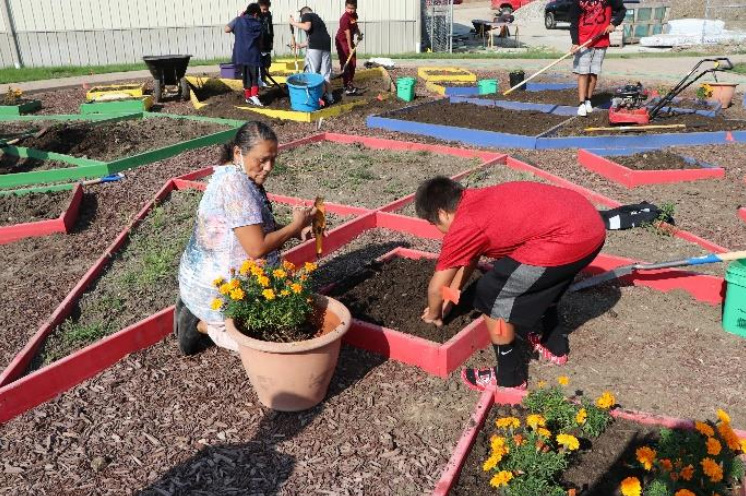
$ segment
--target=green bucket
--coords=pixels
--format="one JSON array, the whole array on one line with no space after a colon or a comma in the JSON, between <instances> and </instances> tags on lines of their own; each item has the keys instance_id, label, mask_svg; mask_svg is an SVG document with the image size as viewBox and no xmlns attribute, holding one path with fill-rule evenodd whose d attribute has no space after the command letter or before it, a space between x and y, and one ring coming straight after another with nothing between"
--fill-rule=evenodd
<instances>
[{"instance_id":1,"label":"green bucket","mask_svg":"<svg viewBox=\"0 0 746 496\"><path fill-rule=\"evenodd\" d=\"M477 85L479 90L479 94L482 95L493 94L497 93L498 89L498 81L495 79L486 79L478 81Z\"/></svg>"},{"instance_id":2,"label":"green bucket","mask_svg":"<svg viewBox=\"0 0 746 496\"><path fill-rule=\"evenodd\" d=\"M724 306L722 327L728 332L746 338L746 260L736 260L728 265L725 276L727 287Z\"/></svg>"},{"instance_id":3,"label":"green bucket","mask_svg":"<svg viewBox=\"0 0 746 496\"><path fill-rule=\"evenodd\" d=\"M407 102L413 101L415 97L415 91L416 79L412 77L399 77L397 80L397 97Z\"/></svg>"}]
</instances>

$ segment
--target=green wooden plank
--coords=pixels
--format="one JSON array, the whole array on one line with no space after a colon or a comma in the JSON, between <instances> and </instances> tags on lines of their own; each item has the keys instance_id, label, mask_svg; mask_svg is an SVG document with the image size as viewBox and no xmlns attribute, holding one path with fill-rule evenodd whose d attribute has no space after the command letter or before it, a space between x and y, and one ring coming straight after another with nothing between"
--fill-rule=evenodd
<instances>
[{"instance_id":1,"label":"green wooden plank","mask_svg":"<svg viewBox=\"0 0 746 496\"><path fill-rule=\"evenodd\" d=\"M32 193L55 192L59 191L72 190L78 182L72 182L72 183L53 185L19 189L9 190L0 190L0 196L7 196L13 194L20 196Z\"/></svg>"},{"instance_id":2,"label":"green wooden plank","mask_svg":"<svg viewBox=\"0 0 746 496\"><path fill-rule=\"evenodd\" d=\"M87 166L106 165L106 162L86 158L78 157L52 152L23 147L9 146L0 147L0 152L18 157L27 158L31 158L39 160L50 160L63 162L76 166Z\"/></svg>"},{"instance_id":3,"label":"green wooden plank","mask_svg":"<svg viewBox=\"0 0 746 496\"><path fill-rule=\"evenodd\" d=\"M191 120L201 122L206 122L226 125L233 127L240 127L247 121L211 117L197 116L181 115L165 113L144 112L144 118L166 118L182 120Z\"/></svg>"},{"instance_id":4,"label":"green wooden plank","mask_svg":"<svg viewBox=\"0 0 746 496\"><path fill-rule=\"evenodd\" d=\"M18 105L0 105L0 115L7 116L19 116L23 114L30 113L35 111L41 109L41 102L38 100L34 100Z\"/></svg>"},{"instance_id":5,"label":"green wooden plank","mask_svg":"<svg viewBox=\"0 0 746 496\"><path fill-rule=\"evenodd\" d=\"M94 121L98 123L134 118L143 118L143 112L136 112L127 114L114 116L95 114L88 115L74 114L37 115L24 115L18 116L4 115L0 115L0 122L23 122L46 121Z\"/></svg>"},{"instance_id":6,"label":"green wooden plank","mask_svg":"<svg viewBox=\"0 0 746 496\"><path fill-rule=\"evenodd\" d=\"M6 188L36 184L45 183L57 182L76 179L93 178L100 177L108 175L106 164L101 164L82 167L76 167L38 171L8 174L0 176L0 188Z\"/></svg>"}]
</instances>

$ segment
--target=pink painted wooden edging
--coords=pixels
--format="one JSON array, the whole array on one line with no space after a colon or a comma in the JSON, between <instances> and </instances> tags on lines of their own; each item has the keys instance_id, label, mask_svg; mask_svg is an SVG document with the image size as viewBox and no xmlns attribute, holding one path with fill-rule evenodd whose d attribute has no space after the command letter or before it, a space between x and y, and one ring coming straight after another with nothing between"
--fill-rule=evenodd
<instances>
[{"instance_id":1,"label":"pink painted wooden edging","mask_svg":"<svg viewBox=\"0 0 746 496\"><path fill-rule=\"evenodd\" d=\"M746 209L745 207L741 207L738 211L738 215L745 223L746 221Z\"/></svg>"},{"instance_id":2,"label":"pink painted wooden edging","mask_svg":"<svg viewBox=\"0 0 746 496\"><path fill-rule=\"evenodd\" d=\"M23 239L33 237L41 237L56 233L62 233L66 234L71 231L77 220L83 196L83 188L81 184L77 184L72 191L72 198L58 218L54 219L10 225L0 227L0 245L11 243Z\"/></svg>"},{"instance_id":3,"label":"pink painted wooden edging","mask_svg":"<svg viewBox=\"0 0 746 496\"><path fill-rule=\"evenodd\" d=\"M725 170L721 168L696 168L676 170L634 170L617 163L609 158L597 155L587 150L579 149L577 160L580 165L591 171L595 172L611 181L631 189L642 185L687 182L708 179L719 179L725 177Z\"/></svg>"},{"instance_id":4,"label":"pink painted wooden edging","mask_svg":"<svg viewBox=\"0 0 746 496\"><path fill-rule=\"evenodd\" d=\"M483 428L492 407L496 405L518 405L529 391L516 391L500 388L494 390L488 390L482 393L470 418L431 496L447 496L458 480L460 473L473 446L479 431ZM645 425L659 426L674 429L683 429L690 430L694 428L694 424L692 420L650 414L622 409L613 409L610 414L616 418L622 418ZM746 496L746 477L743 477L741 487L732 496ZM746 431L740 430L734 430L741 439L746 439Z\"/></svg>"}]
</instances>

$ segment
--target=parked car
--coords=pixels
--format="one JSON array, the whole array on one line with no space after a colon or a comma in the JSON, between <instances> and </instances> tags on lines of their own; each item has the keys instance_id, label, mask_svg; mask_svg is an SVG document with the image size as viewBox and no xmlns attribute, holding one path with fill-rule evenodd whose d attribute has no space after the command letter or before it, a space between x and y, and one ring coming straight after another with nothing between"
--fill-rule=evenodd
<instances>
[{"instance_id":1,"label":"parked car","mask_svg":"<svg viewBox=\"0 0 746 496\"><path fill-rule=\"evenodd\" d=\"M491 6L492 10L496 10L505 13L511 13L521 7L530 3L535 0L491 0Z\"/></svg>"},{"instance_id":2,"label":"parked car","mask_svg":"<svg viewBox=\"0 0 746 496\"><path fill-rule=\"evenodd\" d=\"M557 22L570 22L569 15L570 6L572 5L575 0L551 0L545 7L545 27L548 29L552 29L556 28ZM639 3L639 0L624 1L625 4L634 4Z\"/></svg>"}]
</instances>

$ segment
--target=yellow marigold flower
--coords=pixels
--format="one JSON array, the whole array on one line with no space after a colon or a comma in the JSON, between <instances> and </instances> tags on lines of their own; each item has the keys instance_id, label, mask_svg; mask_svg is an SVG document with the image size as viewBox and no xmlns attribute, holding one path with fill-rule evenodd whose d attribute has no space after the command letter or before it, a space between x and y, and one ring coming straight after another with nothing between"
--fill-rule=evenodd
<instances>
[{"instance_id":1,"label":"yellow marigold flower","mask_svg":"<svg viewBox=\"0 0 746 496\"><path fill-rule=\"evenodd\" d=\"M254 265L254 264L251 260L247 260L242 263L242 264L239 270L239 273L244 276L248 274L251 270L251 269Z\"/></svg>"},{"instance_id":2,"label":"yellow marigold flower","mask_svg":"<svg viewBox=\"0 0 746 496\"><path fill-rule=\"evenodd\" d=\"M639 463L641 463L646 470L651 470L653 463L656 457L656 451L647 446L643 446L636 450L636 456Z\"/></svg>"},{"instance_id":3,"label":"yellow marigold flower","mask_svg":"<svg viewBox=\"0 0 746 496\"><path fill-rule=\"evenodd\" d=\"M231 289L230 295L231 299L236 300L242 300L245 296L245 292L240 288L236 288L232 290Z\"/></svg>"},{"instance_id":4,"label":"yellow marigold flower","mask_svg":"<svg viewBox=\"0 0 746 496\"><path fill-rule=\"evenodd\" d=\"M223 300L218 298L216 298L212 300L211 305L211 309L216 311L221 309L223 305Z\"/></svg>"},{"instance_id":5,"label":"yellow marigold flower","mask_svg":"<svg viewBox=\"0 0 746 496\"><path fill-rule=\"evenodd\" d=\"M286 296L290 295L290 291L284 289L280 291L280 296Z\"/></svg>"},{"instance_id":6,"label":"yellow marigold flower","mask_svg":"<svg viewBox=\"0 0 746 496\"><path fill-rule=\"evenodd\" d=\"M707 453L710 455L715 456L719 455L722 449L722 445L717 439L713 438L708 438L706 443L707 449Z\"/></svg>"},{"instance_id":7,"label":"yellow marigold flower","mask_svg":"<svg viewBox=\"0 0 746 496\"><path fill-rule=\"evenodd\" d=\"M564 447L570 451L574 451L579 449L579 443L578 439L574 436L567 434L559 434L556 438L557 442Z\"/></svg>"},{"instance_id":8,"label":"yellow marigold flower","mask_svg":"<svg viewBox=\"0 0 746 496\"><path fill-rule=\"evenodd\" d=\"M606 391L597 399L596 404L599 408L606 410L611 408L616 402L615 398L611 392Z\"/></svg>"},{"instance_id":9,"label":"yellow marigold flower","mask_svg":"<svg viewBox=\"0 0 746 496\"><path fill-rule=\"evenodd\" d=\"M539 427L536 431L535 431L538 435L546 438L550 438L552 434L551 433L548 429Z\"/></svg>"},{"instance_id":10,"label":"yellow marigold flower","mask_svg":"<svg viewBox=\"0 0 746 496\"><path fill-rule=\"evenodd\" d=\"M709 437L715 436L714 435L714 431L712 427L706 423L700 421L696 421L695 424L695 429L703 435Z\"/></svg>"},{"instance_id":11,"label":"yellow marigold flower","mask_svg":"<svg viewBox=\"0 0 746 496\"><path fill-rule=\"evenodd\" d=\"M538 381L537 386L539 388L543 388L547 386L547 382L542 380L540 381Z\"/></svg>"},{"instance_id":12,"label":"yellow marigold flower","mask_svg":"<svg viewBox=\"0 0 746 496\"><path fill-rule=\"evenodd\" d=\"M297 294L298 294L302 291L302 287L300 284L296 283L295 283L290 286L292 291Z\"/></svg>"},{"instance_id":13,"label":"yellow marigold flower","mask_svg":"<svg viewBox=\"0 0 746 496\"><path fill-rule=\"evenodd\" d=\"M721 435L725 441L728 447L733 451L737 451L741 448L740 442L738 437L731 427L729 423L722 422L717 425L718 431Z\"/></svg>"},{"instance_id":14,"label":"yellow marigold flower","mask_svg":"<svg viewBox=\"0 0 746 496\"><path fill-rule=\"evenodd\" d=\"M490 442L492 453L508 454L508 449L506 445L506 439L501 436L494 435L490 438Z\"/></svg>"},{"instance_id":15,"label":"yellow marigold flower","mask_svg":"<svg viewBox=\"0 0 746 496\"><path fill-rule=\"evenodd\" d=\"M231 291L233 288L227 283L225 283L221 285L219 289L220 294L224 295L228 295Z\"/></svg>"},{"instance_id":16,"label":"yellow marigold flower","mask_svg":"<svg viewBox=\"0 0 746 496\"><path fill-rule=\"evenodd\" d=\"M310 262L306 262L304 265L304 270L305 268L306 272L310 273L314 271L318 268L318 265L315 263Z\"/></svg>"},{"instance_id":17,"label":"yellow marigold flower","mask_svg":"<svg viewBox=\"0 0 746 496\"><path fill-rule=\"evenodd\" d=\"M709 477L712 482L718 482L722 480L723 476L723 471L721 466L711 458L705 458L700 462L704 473Z\"/></svg>"},{"instance_id":18,"label":"yellow marigold flower","mask_svg":"<svg viewBox=\"0 0 746 496\"><path fill-rule=\"evenodd\" d=\"M557 380L559 384L563 386L567 386L569 383L569 378L566 376L559 376Z\"/></svg>"},{"instance_id":19,"label":"yellow marigold flower","mask_svg":"<svg viewBox=\"0 0 746 496\"><path fill-rule=\"evenodd\" d=\"M275 299L276 297L275 292L271 289L267 289L262 292L262 296L266 299L270 301Z\"/></svg>"},{"instance_id":20,"label":"yellow marigold flower","mask_svg":"<svg viewBox=\"0 0 746 496\"><path fill-rule=\"evenodd\" d=\"M284 270L280 269L277 269L272 272L272 273L274 277L279 278L284 278L288 275L287 274Z\"/></svg>"},{"instance_id":21,"label":"yellow marigold flower","mask_svg":"<svg viewBox=\"0 0 746 496\"><path fill-rule=\"evenodd\" d=\"M482 468L484 472L488 472L495 468L502 459L502 455L500 454L493 453L484 463Z\"/></svg>"},{"instance_id":22,"label":"yellow marigold flower","mask_svg":"<svg viewBox=\"0 0 746 496\"><path fill-rule=\"evenodd\" d=\"M694 468L691 464L681 469L680 474L681 478L685 480L685 481L689 481L693 478L694 472Z\"/></svg>"},{"instance_id":23,"label":"yellow marigold flower","mask_svg":"<svg viewBox=\"0 0 746 496\"><path fill-rule=\"evenodd\" d=\"M490 485L495 488L498 488L502 486L507 486L509 482L514 478L512 472L506 471L499 471L490 481Z\"/></svg>"},{"instance_id":24,"label":"yellow marigold flower","mask_svg":"<svg viewBox=\"0 0 746 496\"><path fill-rule=\"evenodd\" d=\"M261 276L257 277L257 282L263 287L268 287L269 285L269 278L265 276Z\"/></svg>"},{"instance_id":25,"label":"yellow marigold flower","mask_svg":"<svg viewBox=\"0 0 746 496\"><path fill-rule=\"evenodd\" d=\"M253 265L250 270L251 274L254 276L259 276L263 275L264 272L262 268L257 265Z\"/></svg>"},{"instance_id":26,"label":"yellow marigold flower","mask_svg":"<svg viewBox=\"0 0 746 496\"><path fill-rule=\"evenodd\" d=\"M587 412L585 408L581 408L578 412L576 416L576 423L580 425L581 425L585 424L587 417Z\"/></svg>"},{"instance_id":27,"label":"yellow marigold flower","mask_svg":"<svg viewBox=\"0 0 746 496\"><path fill-rule=\"evenodd\" d=\"M718 408L717 412L717 416L721 422L725 423L730 424L731 420L730 416L723 410Z\"/></svg>"},{"instance_id":28,"label":"yellow marigold flower","mask_svg":"<svg viewBox=\"0 0 746 496\"><path fill-rule=\"evenodd\" d=\"M496 420L496 427L503 429L504 428L508 428L517 429L520 425L520 420L515 417L506 417Z\"/></svg>"},{"instance_id":29,"label":"yellow marigold flower","mask_svg":"<svg viewBox=\"0 0 746 496\"><path fill-rule=\"evenodd\" d=\"M745 455L746 453L746 439L740 439L739 443L740 445L740 449Z\"/></svg>"},{"instance_id":30,"label":"yellow marigold flower","mask_svg":"<svg viewBox=\"0 0 746 496\"><path fill-rule=\"evenodd\" d=\"M665 471L670 472L673 470L673 466L672 462L668 459L661 459L660 462L661 467L665 470Z\"/></svg>"},{"instance_id":31,"label":"yellow marigold flower","mask_svg":"<svg viewBox=\"0 0 746 496\"><path fill-rule=\"evenodd\" d=\"M540 415L536 414L532 414L527 416L526 421L526 425L535 430L539 427L546 427L546 421L544 417Z\"/></svg>"},{"instance_id":32,"label":"yellow marigold flower","mask_svg":"<svg viewBox=\"0 0 746 496\"><path fill-rule=\"evenodd\" d=\"M677 491L674 496L697 496L692 491L685 489L681 489Z\"/></svg>"},{"instance_id":33,"label":"yellow marigold flower","mask_svg":"<svg viewBox=\"0 0 746 496\"><path fill-rule=\"evenodd\" d=\"M621 492L623 496L641 496L642 490L641 484L639 479L635 477L627 477L622 481L621 486Z\"/></svg>"},{"instance_id":34,"label":"yellow marigold flower","mask_svg":"<svg viewBox=\"0 0 746 496\"><path fill-rule=\"evenodd\" d=\"M236 289L240 287L240 281L237 279L232 279L229 283L230 288L232 289Z\"/></svg>"},{"instance_id":35,"label":"yellow marigold flower","mask_svg":"<svg viewBox=\"0 0 746 496\"><path fill-rule=\"evenodd\" d=\"M222 277L218 277L213 281L213 285L217 287L220 287L225 281L226 280Z\"/></svg>"},{"instance_id":36,"label":"yellow marigold flower","mask_svg":"<svg viewBox=\"0 0 746 496\"><path fill-rule=\"evenodd\" d=\"M286 260L283 260L282 264L283 268L287 271L292 271L295 269L295 265L292 263Z\"/></svg>"}]
</instances>

